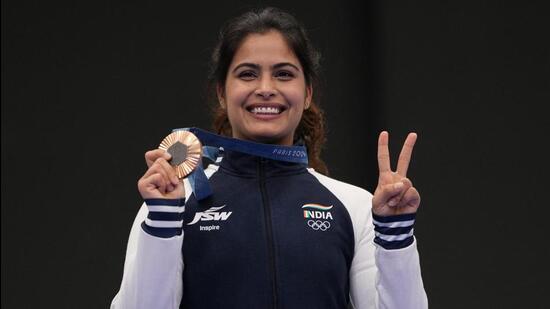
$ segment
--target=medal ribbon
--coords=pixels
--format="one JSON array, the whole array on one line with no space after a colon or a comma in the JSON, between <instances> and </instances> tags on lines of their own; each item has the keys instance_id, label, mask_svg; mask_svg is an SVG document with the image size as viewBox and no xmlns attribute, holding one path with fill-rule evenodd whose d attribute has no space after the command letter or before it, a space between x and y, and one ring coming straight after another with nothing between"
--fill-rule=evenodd
<instances>
[{"instance_id":1,"label":"medal ribbon","mask_svg":"<svg viewBox=\"0 0 550 309\"><path fill-rule=\"evenodd\" d=\"M269 159L302 164L307 165L308 161L307 150L305 146L286 146L265 144L242 140L221 136L195 127L175 129L172 131L184 130L188 131L197 136L203 146L203 157L206 157L215 162L220 148L227 150L235 151ZM201 164L199 163L195 169L188 177L196 199L200 201L211 195L212 191L209 184Z\"/></svg>"}]
</instances>

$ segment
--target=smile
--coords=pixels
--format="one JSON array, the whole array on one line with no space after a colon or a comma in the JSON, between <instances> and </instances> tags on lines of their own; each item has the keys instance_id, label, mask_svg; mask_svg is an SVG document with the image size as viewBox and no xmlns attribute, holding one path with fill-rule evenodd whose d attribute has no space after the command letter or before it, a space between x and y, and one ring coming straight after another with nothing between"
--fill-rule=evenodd
<instances>
[{"instance_id":1,"label":"smile","mask_svg":"<svg viewBox=\"0 0 550 309\"><path fill-rule=\"evenodd\" d=\"M256 115L277 115L282 113L287 108L282 105L266 105L254 104L252 105L247 107L246 109L250 112Z\"/></svg>"},{"instance_id":2,"label":"smile","mask_svg":"<svg viewBox=\"0 0 550 309\"><path fill-rule=\"evenodd\" d=\"M279 108L273 107L255 107L250 110L250 111L255 114L278 114L282 112L283 111Z\"/></svg>"}]
</instances>

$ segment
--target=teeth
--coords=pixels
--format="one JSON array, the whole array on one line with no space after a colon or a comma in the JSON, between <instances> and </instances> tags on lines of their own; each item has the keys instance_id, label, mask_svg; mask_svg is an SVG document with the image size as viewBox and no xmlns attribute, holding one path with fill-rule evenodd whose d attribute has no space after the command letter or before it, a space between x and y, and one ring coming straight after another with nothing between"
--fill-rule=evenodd
<instances>
[{"instance_id":1,"label":"teeth","mask_svg":"<svg viewBox=\"0 0 550 309\"><path fill-rule=\"evenodd\" d=\"M251 112L257 114L278 114L282 111L279 108L275 107L256 107L252 108Z\"/></svg>"}]
</instances>

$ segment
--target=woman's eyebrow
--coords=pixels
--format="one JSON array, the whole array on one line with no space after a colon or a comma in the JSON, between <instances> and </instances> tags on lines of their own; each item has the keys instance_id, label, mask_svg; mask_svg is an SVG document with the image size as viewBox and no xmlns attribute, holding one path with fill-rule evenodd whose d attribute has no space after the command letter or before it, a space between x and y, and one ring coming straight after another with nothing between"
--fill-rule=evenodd
<instances>
[{"instance_id":1,"label":"woman's eyebrow","mask_svg":"<svg viewBox=\"0 0 550 309\"><path fill-rule=\"evenodd\" d=\"M238 70L239 68L244 67L249 67L258 70L260 69L260 66L258 64L250 63L242 63L238 65L232 70L234 72Z\"/></svg>"},{"instance_id":2,"label":"woman's eyebrow","mask_svg":"<svg viewBox=\"0 0 550 309\"><path fill-rule=\"evenodd\" d=\"M246 63L241 63L235 67L232 71L234 72L238 70L239 68L244 67L248 67L253 69L260 70L261 68L259 64L244 62ZM295 70L300 71L300 69L295 65L291 63L287 62L281 62L283 63L278 63L272 66L272 69L277 69L286 66L290 66L294 68Z\"/></svg>"},{"instance_id":3,"label":"woman's eyebrow","mask_svg":"<svg viewBox=\"0 0 550 309\"><path fill-rule=\"evenodd\" d=\"M294 68L295 70L300 71L300 70L297 66L293 64L288 62L283 62L285 63L278 63L272 66L273 70L274 69L280 68L286 66L290 66Z\"/></svg>"}]
</instances>

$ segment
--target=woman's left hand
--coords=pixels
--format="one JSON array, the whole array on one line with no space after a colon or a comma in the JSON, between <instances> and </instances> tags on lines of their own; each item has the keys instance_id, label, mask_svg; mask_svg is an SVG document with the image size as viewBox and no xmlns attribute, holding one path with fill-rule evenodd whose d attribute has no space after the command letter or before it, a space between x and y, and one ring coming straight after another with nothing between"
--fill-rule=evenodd
<instances>
[{"instance_id":1,"label":"woman's left hand","mask_svg":"<svg viewBox=\"0 0 550 309\"><path fill-rule=\"evenodd\" d=\"M379 135L378 146L379 180L372 202L372 209L373 213L379 216L387 216L416 213L420 203L420 196L417 190L414 188L412 183L406 176L414 145L418 136L414 133L409 133L406 139L398 160L397 171L393 172L390 166L390 158L388 146L389 134L385 130Z\"/></svg>"}]
</instances>

